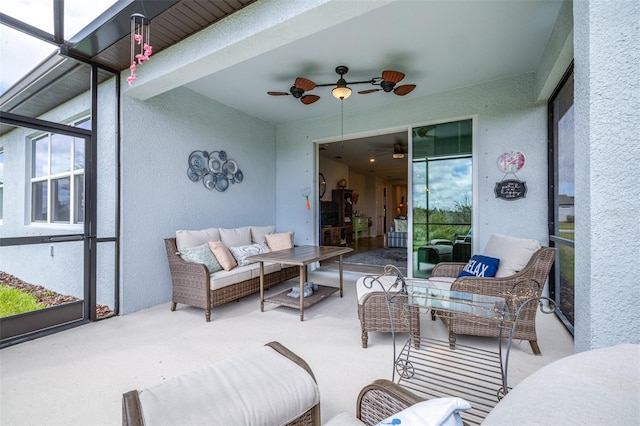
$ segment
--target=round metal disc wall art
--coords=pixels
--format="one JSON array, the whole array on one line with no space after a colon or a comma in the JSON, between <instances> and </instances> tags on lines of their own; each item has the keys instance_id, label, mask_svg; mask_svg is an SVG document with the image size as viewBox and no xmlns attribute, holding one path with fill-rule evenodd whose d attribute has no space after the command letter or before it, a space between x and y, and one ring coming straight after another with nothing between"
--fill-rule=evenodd
<instances>
[{"instance_id":1,"label":"round metal disc wall art","mask_svg":"<svg viewBox=\"0 0 640 426\"><path fill-rule=\"evenodd\" d=\"M190 180L194 182L202 181L205 187L210 190L215 189L220 192L226 191L230 184L239 183L243 181L243 174L235 161L228 158L224 150L210 152L204 151L195 151L190 154L188 160L188 167L187 174Z\"/></svg>"}]
</instances>

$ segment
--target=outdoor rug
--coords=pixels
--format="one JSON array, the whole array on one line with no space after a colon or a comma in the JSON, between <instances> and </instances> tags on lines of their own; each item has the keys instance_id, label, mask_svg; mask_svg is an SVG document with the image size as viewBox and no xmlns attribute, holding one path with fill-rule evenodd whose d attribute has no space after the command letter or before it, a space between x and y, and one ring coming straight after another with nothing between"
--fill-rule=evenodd
<instances>
[{"instance_id":1,"label":"outdoor rug","mask_svg":"<svg viewBox=\"0 0 640 426\"><path fill-rule=\"evenodd\" d=\"M407 252L406 248L379 248L349 256L344 258L343 262L349 264L374 265L379 266L383 266L390 264L400 268L406 268L407 264Z\"/></svg>"}]
</instances>

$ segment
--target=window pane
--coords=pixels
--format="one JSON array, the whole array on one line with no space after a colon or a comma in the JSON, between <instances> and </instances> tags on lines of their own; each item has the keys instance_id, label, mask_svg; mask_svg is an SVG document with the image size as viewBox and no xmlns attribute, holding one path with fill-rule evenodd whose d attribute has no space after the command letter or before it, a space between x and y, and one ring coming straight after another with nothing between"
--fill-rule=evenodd
<instances>
[{"instance_id":1,"label":"window pane","mask_svg":"<svg viewBox=\"0 0 640 426\"><path fill-rule=\"evenodd\" d=\"M65 135L53 134L51 136L51 174L66 172L71 170L71 150L73 138Z\"/></svg>"},{"instance_id":2,"label":"window pane","mask_svg":"<svg viewBox=\"0 0 640 426\"><path fill-rule=\"evenodd\" d=\"M81 138L74 138L74 170L84 169L85 161L85 140Z\"/></svg>"},{"instance_id":3,"label":"window pane","mask_svg":"<svg viewBox=\"0 0 640 426\"><path fill-rule=\"evenodd\" d=\"M33 170L32 177L38 177L47 176L49 172L48 147L49 137L48 136L38 139L33 142Z\"/></svg>"},{"instance_id":4,"label":"window pane","mask_svg":"<svg viewBox=\"0 0 640 426\"><path fill-rule=\"evenodd\" d=\"M39 182L34 182L32 185L32 221L40 221L47 222L47 181L41 181Z\"/></svg>"},{"instance_id":5,"label":"window pane","mask_svg":"<svg viewBox=\"0 0 640 426\"><path fill-rule=\"evenodd\" d=\"M53 209L52 214L54 222L70 222L70 178L65 178L52 180L52 205Z\"/></svg>"},{"instance_id":6,"label":"window pane","mask_svg":"<svg viewBox=\"0 0 640 426\"><path fill-rule=\"evenodd\" d=\"M64 21L64 27L65 39L69 40L111 6L116 3L116 0L65 0Z\"/></svg>"},{"instance_id":7,"label":"window pane","mask_svg":"<svg viewBox=\"0 0 640 426\"><path fill-rule=\"evenodd\" d=\"M83 223L84 221L84 175L76 175L75 178L74 196L75 212L75 218L74 223Z\"/></svg>"},{"instance_id":8,"label":"window pane","mask_svg":"<svg viewBox=\"0 0 640 426\"><path fill-rule=\"evenodd\" d=\"M41 29L53 35L53 0L22 0L20 1L4 1L0 3L0 11L14 18Z\"/></svg>"}]
</instances>

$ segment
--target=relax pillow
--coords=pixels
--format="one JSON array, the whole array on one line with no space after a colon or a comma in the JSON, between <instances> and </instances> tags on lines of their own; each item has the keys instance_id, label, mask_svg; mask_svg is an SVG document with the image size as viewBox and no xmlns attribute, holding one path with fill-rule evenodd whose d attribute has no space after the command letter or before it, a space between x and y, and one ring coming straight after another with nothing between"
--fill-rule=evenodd
<instances>
[{"instance_id":1,"label":"relax pillow","mask_svg":"<svg viewBox=\"0 0 640 426\"><path fill-rule=\"evenodd\" d=\"M270 250L274 251L292 248L293 246L293 240L291 231L290 232L282 233L271 234L265 235L266 242Z\"/></svg>"},{"instance_id":2,"label":"relax pillow","mask_svg":"<svg viewBox=\"0 0 640 426\"><path fill-rule=\"evenodd\" d=\"M500 259L481 255L473 255L458 276L458 278L466 276L485 277L495 277L497 271L500 263Z\"/></svg>"},{"instance_id":3,"label":"relax pillow","mask_svg":"<svg viewBox=\"0 0 640 426\"><path fill-rule=\"evenodd\" d=\"M250 227L245 227L228 229L224 228L219 228L220 237L220 241L222 241L226 247L234 247L252 244L251 236Z\"/></svg>"},{"instance_id":4,"label":"relax pillow","mask_svg":"<svg viewBox=\"0 0 640 426\"><path fill-rule=\"evenodd\" d=\"M495 277L504 277L513 275L523 269L527 265L533 254L541 248L540 242L533 239L524 239L495 233L491 235L482 255L493 257L500 259L500 264Z\"/></svg>"},{"instance_id":5,"label":"relax pillow","mask_svg":"<svg viewBox=\"0 0 640 426\"><path fill-rule=\"evenodd\" d=\"M223 269L210 248L207 242L203 244L195 247L188 247L181 250L180 253L187 262L204 264L206 266L210 273L214 273Z\"/></svg>"},{"instance_id":6,"label":"relax pillow","mask_svg":"<svg viewBox=\"0 0 640 426\"><path fill-rule=\"evenodd\" d=\"M235 259L227 247L221 242L212 242L214 241L208 243L209 247L224 270L228 271L234 268L237 264Z\"/></svg>"},{"instance_id":7,"label":"relax pillow","mask_svg":"<svg viewBox=\"0 0 640 426\"><path fill-rule=\"evenodd\" d=\"M229 247L229 250L239 265L242 266L248 265L256 261L247 260L246 258L253 255L264 253L266 253L270 251L269 247L264 243L259 243L255 244L247 245L235 247Z\"/></svg>"}]
</instances>

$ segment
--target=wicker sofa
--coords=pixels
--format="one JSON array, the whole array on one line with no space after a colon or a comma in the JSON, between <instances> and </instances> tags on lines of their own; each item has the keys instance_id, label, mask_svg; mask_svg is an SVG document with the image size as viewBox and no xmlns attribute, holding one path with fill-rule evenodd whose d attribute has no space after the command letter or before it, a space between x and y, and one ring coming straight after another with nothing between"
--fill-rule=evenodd
<instances>
[{"instance_id":1,"label":"wicker sofa","mask_svg":"<svg viewBox=\"0 0 640 426\"><path fill-rule=\"evenodd\" d=\"M181 251L186 247L193 247L212 241L221 241L229 246L242 246L249 242L264 242L264 235L275 232L275 227L271 226L261 227L250 226L246 227L229 229L223 228L212 228L196 231L176 231L176 238L168 238L164 240L172 282L172 299L171 310L175 311L178 303L204 309L207 322L211 320L211 308L259 292L260 288L260 269L259 262L236 267L230 270L222 270L211 273L204 264L185 261L181 255ZM267 289L299 275L299 268L295 266L287 266L265 263L265 276L264 287Z\"/></svg>"}]
</instances>

